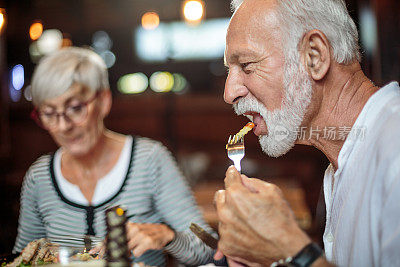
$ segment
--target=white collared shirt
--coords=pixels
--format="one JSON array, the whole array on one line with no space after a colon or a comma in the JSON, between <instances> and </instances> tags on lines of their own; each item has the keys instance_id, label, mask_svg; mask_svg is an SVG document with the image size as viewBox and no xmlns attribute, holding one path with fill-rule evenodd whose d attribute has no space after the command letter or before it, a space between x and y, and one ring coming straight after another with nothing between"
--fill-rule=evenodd
<instances>
[{"instance_id":1,"label":"white collared shirt","mask_svg":"<svg viewBox=\"0 0 400 267\"><path fill-rule=\"evenodd\" d=\"M120 154L117 162L114 166L105 176L98 180L93 197L90 203L85 197L78 186L68 181L63 175L61 169L61 164L62 148L60 148L55 152L54 159L55 178L63 195L68 197L68 199L78 204L88 206L89 204L94 205L98 205L117 193L124 181L127 169L129 165L131 149L133 140L131 136L127 136L124 146Z\"/></svg>"},{"instance_id":2,"label":"white collared shirt","mask_svg":"<svg viewBox=\"0 0 400 267\"><path fill-rule=\"evenodd\" d=\"M400 266L400 89L397 82L392 82L372 95L362 110L355 123L339 154L338 161L338 168L335 173L332 164L326 169L324 180L324 189L326 208L326 226L323 238L325 247L325 253L328 260L339 266Z\"/></svg>"}]
</instances>

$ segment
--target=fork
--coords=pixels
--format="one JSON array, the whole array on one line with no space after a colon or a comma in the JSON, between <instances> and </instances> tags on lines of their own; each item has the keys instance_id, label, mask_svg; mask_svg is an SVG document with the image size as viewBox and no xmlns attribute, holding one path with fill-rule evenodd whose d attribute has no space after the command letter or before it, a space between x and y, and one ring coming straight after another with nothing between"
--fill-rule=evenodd
<instances>
[{"instance_id":1,"label":"fork","mask_svg":"<svg viewBox=\"0 0 400 267\"><path fill-rule=\"evenodd\" d=\"M233 161L235 167L238 171L240 174L241 170L241 161L245 155L244 138L243 136L238 139L235 134L232 138L230 135L226 146L227 152L228 157Z\"/></svg>"}]
</instances>

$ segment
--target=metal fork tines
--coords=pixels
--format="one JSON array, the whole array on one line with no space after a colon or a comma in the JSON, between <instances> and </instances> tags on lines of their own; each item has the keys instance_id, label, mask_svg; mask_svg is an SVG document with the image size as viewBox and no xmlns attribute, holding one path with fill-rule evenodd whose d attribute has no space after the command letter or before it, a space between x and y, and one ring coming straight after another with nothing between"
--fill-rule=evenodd
<instances>
[{"instance_id":1,"label":"metal fork tines","mask_svg":"<svg viewBox=\"0 0 400 267\"><path fill-rule=\"evenodd\" d=\"M237 139L236 136L229 136L228 142L226 146L227 152L228 157L234 162L234 165L239 172L241 172L241 161L243 158L245 154L244 139L244 137Z\"/></svg>"}]
</instances>

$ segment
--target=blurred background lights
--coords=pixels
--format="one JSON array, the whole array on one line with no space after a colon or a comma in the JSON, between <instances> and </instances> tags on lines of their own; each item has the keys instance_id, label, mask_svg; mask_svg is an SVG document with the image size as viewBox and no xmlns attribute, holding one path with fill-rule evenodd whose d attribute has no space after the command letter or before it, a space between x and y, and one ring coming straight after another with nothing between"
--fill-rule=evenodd
<instances>
[{"instance_id":1,"label":"blurred background lights","mask_svg":"<svg viewBox=\"0 0 400 267\"><path fill-rule=\"evenodd\" d=\"M31 87L30 85L26 87L24 91L24 96L27 101L32 101Z\"/></svg>"},{"instance_id":2,"label":"blurred background lights","mask_svg":"<svg viewBox=\"0 0 400 267\"><path fill-rule=\"evenodd\" d=\"M107 32L103 31L98 31L94 33L92 37L92 47L97 51L101 51L110 50L112 47L113 43L110 37Z\"/></svg>"},{"instance_id":3,"label":"blurred background lights","mask_svg":"<svg viewBox=\"0 0 400 267\"><path fill-rule=\"evenodd\" d=\"M39 50L37 45L37 41L35 41L31 43L29 47L29 52L31 59L33 63L38 63L42 55Z\"/></svg>"},{"instance_id":4,"label":"blurred background lights","mask_svg":"<svg viewBox=\"0 0 400 267\"><path fill-rule=\"evenodd\" d=\"M159 15L155 12L146 12L142 17L141 19L142 27L147 30L152 30L158 27L158 26L160 22Z\"/></svg>"},{"instance_id":5,"label":"blurred background lights","mask_svg":"<svg viewBox=\"0 0 400 267\"><path fill-rule=\"evenodd\" d=\"M9 93L10 97L13 102L17 102L20 100L22 92L22 88L24 84L24 70L23 65L19 64L14 66L11 70L10 74L9 87Z\"/></svg>"},{"instance_id":6,"label":"blurred background lights","mask_svg":"<svg viewBox=\"0 0 400 267\"><path fill-rule=\"evenodd\" d=\"M35 22L30 26L29 33L31 40L36 40L42 35L43 31L43 24L40 22Z\"/></svg>"},{"instance_id":7,"label":"blurred background lights","mask_svg":"<svg viewBox=\"0 0 400 267\"><path fill-rule=\"evenodd\" d=\"M63 38L62 34L59 30L55 29L48 29L50 30L45 30L37 41L37 45L38 49L41 54L46 55L53 52L58 50L61 47Z\"/></svg>"},{"instance_id":8,"label":"blurred background lights","mask_svg":"<svg viewBox=\"0 0 400 267\"><path fill-rule=\"evenodd\" d=\"M176 93L183 93L187 90L188 86L186 78L181 74L177 73L174 73L173 75L174 83L171 91L175 92Z\"/></svg>"},{"instance_id":9,"label":"blurred background lights","mask_svg":"<svg viewBox=\"0 0 400 267\"><path fill-rule=\"evenodd\" d=\"M195 27L187 23L181 21L177 21L165 23L161 22L157 28L153 30L146 30L142 27L137 27L134 33L135 47L136 53L140 60L148 62L165 62L169 60L183 61L188 60L221 60L224 54L225 46L225 37L229 22L229 18L219 18L206 20Z\"/></svg>"},{"instance_id":10,"label":"blurred background lights","mask_svg":"<svg viewBox=\"0 0 400 267\"><path fill-rule=\"evenodd\" d=\"M14 66L12 70L11 77L12 84L14 89L16 90L20 90L23 87L24 83L24 69L22 65L21 64L17 64L19 65Z\"/></svg>"},{"instance_id":11,"label":"blurred background lights","mask_svg":"<svg viewBox=\"0 0 400 267\"><path fill-rule=\"evenodd\" d=\"M111 51L107 50L106 51L100 52L99 55L101 56L105 63L107 67L107 68L111 68L115 63L116 59L116 56Z\"/></svg>"},{"instance_id":12,"label":"blurred background lights","mask_svg":"<svg viewBox=\"0 0 400 267\"><path fill-rule=\"evenodd\" d=\"M363 7L360 12L360 33L362 46L363 46L367 53L371 54L377 49L378 39L378 33L376 17L375 18L374 12L371 8L367 7Z\"/></svg>"},{"instance_id":13,"label":"blurred background lights","mask_svg":"<svg viewBox=\"0 0 400 267\"><path fill-rule=\"evenodd\" d=\"M126 94L135 94L144 92L147 89L148 85L148 79L146 75L142 73L135 73L131 74L128 74L121 77L118 81L118 90L123 93Z\"/></svg>"},{"instance_id":14,"label":"blurred background lights","mask_svg":"<svg viewBox=\"0 0 400 267\"><path fill-rule=\"evenodd\" d=\"M0 33L5 23L5 10L1 8L0 9Z\"/></svg>"},{"instance_id":15,"label":"blurred background lights","mask_svg":"<svg viewBox=\"0 0 400 267\"><path fill-rule=\"evenodd\" d=\"M60 46L64 47L67 47L72 46L72 40L68 38L63 38L62 41L62 45Z\"/></svg>"},{"instance_id":16,"label":"blurred background lights","mask_svg":"<svg viewBox=\"0 0 400 267\"><path fill-rule=\"evenodd\" d=\"M199 0L186 0L183 5L183 14L185 19L189 22L198 22L203 18L204 12L204 5L203 1Z\"/></svg>"},{"instance_id":17,"label":"blurred background lights","mask_svg":"<svg viewBox=\"0 0 400 267\"><path fill-rule=\"evenodd\" d=\"M158 92L168 92L172 90L174 83L174 79L172 74L168 72L156 72L151 75L150 80L150 87L153 91Z\"/></svg>"}]
</instances>

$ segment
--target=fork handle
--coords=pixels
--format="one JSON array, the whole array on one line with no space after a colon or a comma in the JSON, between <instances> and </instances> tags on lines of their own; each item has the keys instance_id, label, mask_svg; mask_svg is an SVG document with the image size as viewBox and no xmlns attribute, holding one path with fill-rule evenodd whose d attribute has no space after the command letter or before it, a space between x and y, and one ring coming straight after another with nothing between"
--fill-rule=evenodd
<instances>
[{"instance_id":1,"label":"fork handle","mask_svg":"<svg viewBox=\"0 0 400 267\"><path fill-rule=\"evenodd\" d=\"M232 161L234 162L234 165L238 172L241 173L241 160L239 159L240 160L236 160Z\"/></svg>"}]
</instances>

